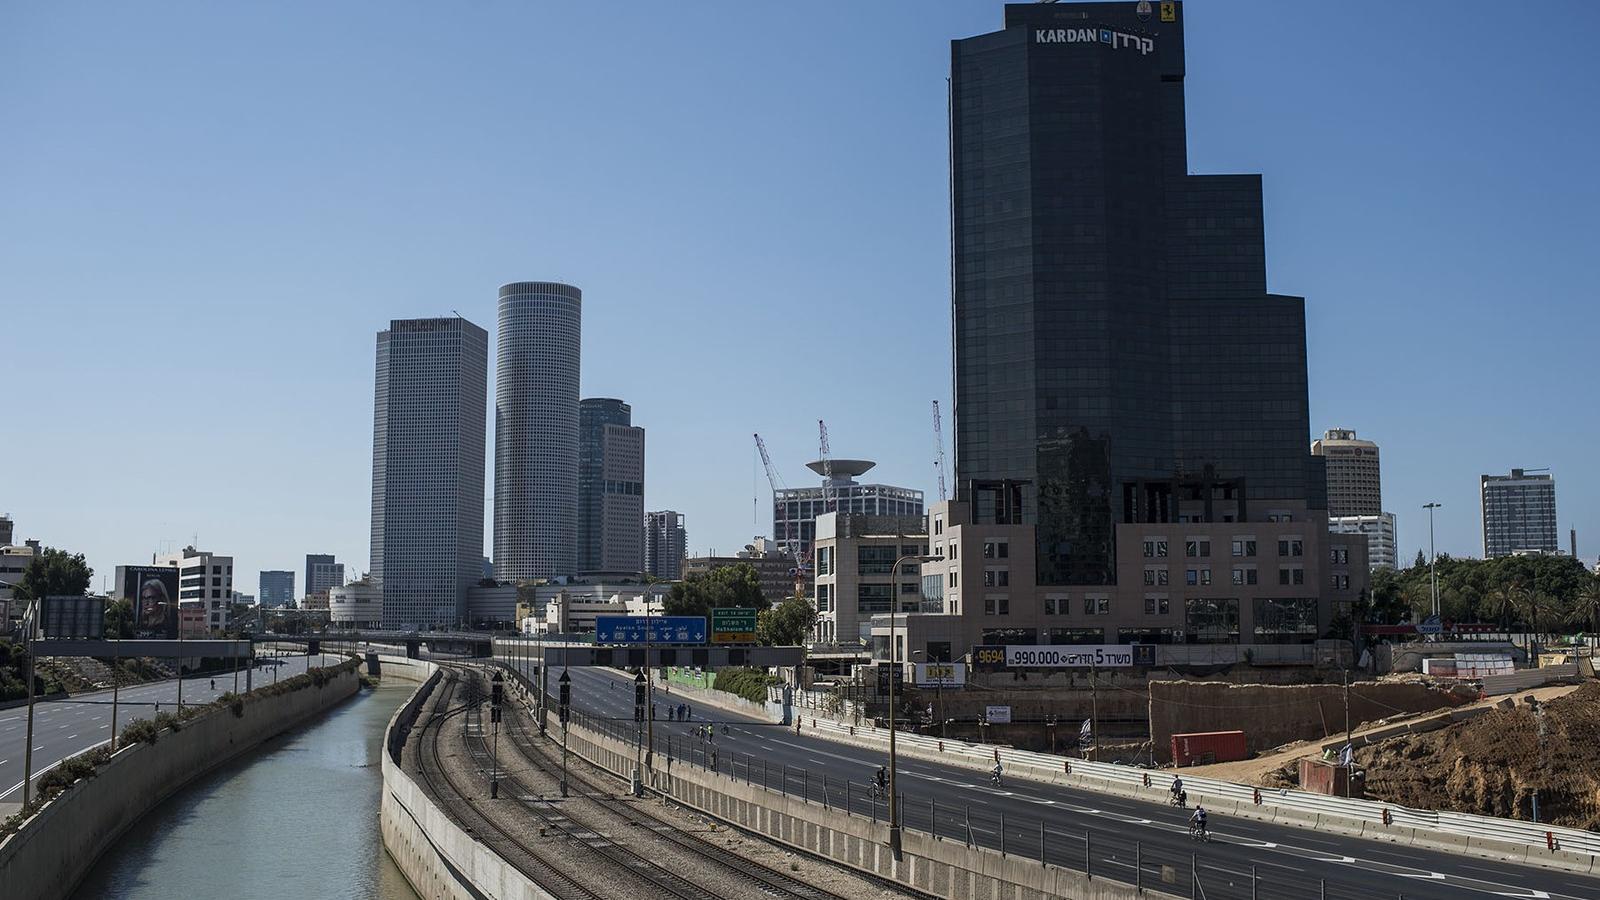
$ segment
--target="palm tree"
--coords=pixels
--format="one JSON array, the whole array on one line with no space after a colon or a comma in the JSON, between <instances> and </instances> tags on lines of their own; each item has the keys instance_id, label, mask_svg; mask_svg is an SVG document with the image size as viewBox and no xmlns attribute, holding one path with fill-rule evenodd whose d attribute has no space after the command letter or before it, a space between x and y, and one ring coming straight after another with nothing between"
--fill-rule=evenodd
<instances>
[{"instance_id":1,"label":"palm tree","mask_svg":"<svg viewBox=\"0 0 1600 900\"><path fill-rule=\"evenodd\" d=\"M1574 599L1574 604L1565 617L1567 624L1589 630L1600 630L1600 577L1595 577L1588 580Z\"/></svg>"},{"instance_id":2,"label":"palm tree","mask_svg":"<svg viewBox=\"0 0 1600 900\"><path fill-rule=\"evenodd\" d=\"M1516 609L1519 587L1514 583L1507 584L1503 583L1489 591L1485 599L1488 608L1495 620L1509 629L1512 617Z\"/></svg>"}]
</instances>

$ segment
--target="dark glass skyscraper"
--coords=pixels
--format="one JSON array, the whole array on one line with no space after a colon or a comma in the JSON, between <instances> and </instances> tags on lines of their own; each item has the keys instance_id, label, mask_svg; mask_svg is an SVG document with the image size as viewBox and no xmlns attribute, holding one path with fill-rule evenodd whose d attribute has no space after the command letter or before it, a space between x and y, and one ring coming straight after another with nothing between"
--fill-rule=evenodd
<instances>
[{"instance_id":1,"label":"dark glass skyscraper","mask_svg":"<svg viewBox=\"0 0 1600 900\"><path fill-rule=\"evenodd\" d=\"M1303 299L1266 293L1261 184L1257 175L1190 175L1187 170L1182 5L1121 3L1007 4L1004 30L953 42L950 105L954 378L958 497L973 502L976 517L1037 525L1037 578L1040 585L1096 585L1116 582L1116 523L1248 520L1278 506L1325 510L1320 461L1310 457ZM1214 498L1231 511L1211 517Z\"/></svg>"},{"instance_id":2,"label":"dark glass skyscraper","mask_svg":"<svg viewBox=\"0 0 1600 900\"><path fill-rule=\"evenodd\" d=\"M580 401L579 414L577 570L584 572L637 573L644 571L644 429L631 425L631 405L616 398L587 398Z\"/></svg>"}]
</instances>

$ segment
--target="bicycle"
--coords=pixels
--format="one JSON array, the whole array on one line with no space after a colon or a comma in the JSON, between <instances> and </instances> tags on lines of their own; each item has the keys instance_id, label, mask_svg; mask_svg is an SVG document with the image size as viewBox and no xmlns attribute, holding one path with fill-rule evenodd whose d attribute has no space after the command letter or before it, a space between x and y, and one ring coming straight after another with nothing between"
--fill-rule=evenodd
<instances>
[{"instance_id":1,"label":"bicycle","mask_svg":"<svg viewBox=\"0 0 1600 900\"><path fill-rule=\"evenodd\" d=\"M1195 823L1190 823L1189 828L1189 837L1196 842L1206 843L1210 842L1209 830L1206 826L1202 826Z\"/></svg>"}]
</instances>

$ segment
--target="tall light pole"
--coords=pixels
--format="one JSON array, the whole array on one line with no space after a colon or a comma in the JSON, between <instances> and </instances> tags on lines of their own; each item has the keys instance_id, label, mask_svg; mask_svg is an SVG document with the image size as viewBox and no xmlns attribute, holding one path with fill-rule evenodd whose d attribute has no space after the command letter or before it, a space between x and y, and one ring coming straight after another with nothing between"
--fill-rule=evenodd
<instances>
[{"instance_id":1,"label":"tall light pole","mask_svg":"<svg viewBox=\"0 0 1600 900\"><path fill-rule=\"evenodd\" d=\"M1442 503L1434 502L1429 502L1422 507L1429 511L1430 557L1430 582L1432 606L1432 613L1435 617L1440 615L1440 607L1436 575L1436 553L1434 537L1434 510L1441 507Z\"/></svg>"},{"instance_id":2,"label":"tall light pole","mask_svg":"<svg viewBox=\"0 0 1600 900\"><path fill-rule=\"evenodd\" d=\"M895 858L899 859L901 848L901 827L896 792L896 772L895 677L897 673L897 631L896 618L900 602L898 590L901 564L908 562L928 563L937 558L930 555L900 556L891 569L891 597L889 650L888 707L889 745L888 808L890 823L890 847Z\"/></svg>"}]
</instances>

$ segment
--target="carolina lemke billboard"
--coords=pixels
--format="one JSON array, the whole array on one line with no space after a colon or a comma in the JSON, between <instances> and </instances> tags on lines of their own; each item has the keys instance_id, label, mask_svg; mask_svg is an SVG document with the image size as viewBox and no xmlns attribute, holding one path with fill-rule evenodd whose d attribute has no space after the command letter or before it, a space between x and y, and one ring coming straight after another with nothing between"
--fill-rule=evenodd
<instances>
[{"instance_id":1,"label":"carolina lemke billboard","mask_svg":"<svg viewBox=\"0 0 1600 900\"><path fill-rule=\"evenodd\" d=\"M124 582L120 587L120 597L131 601L133 608L133 627L137 637L172 639L178 638L179 570L173 567L128 566L124 569Z\"/></svg>"}]
</instances>

